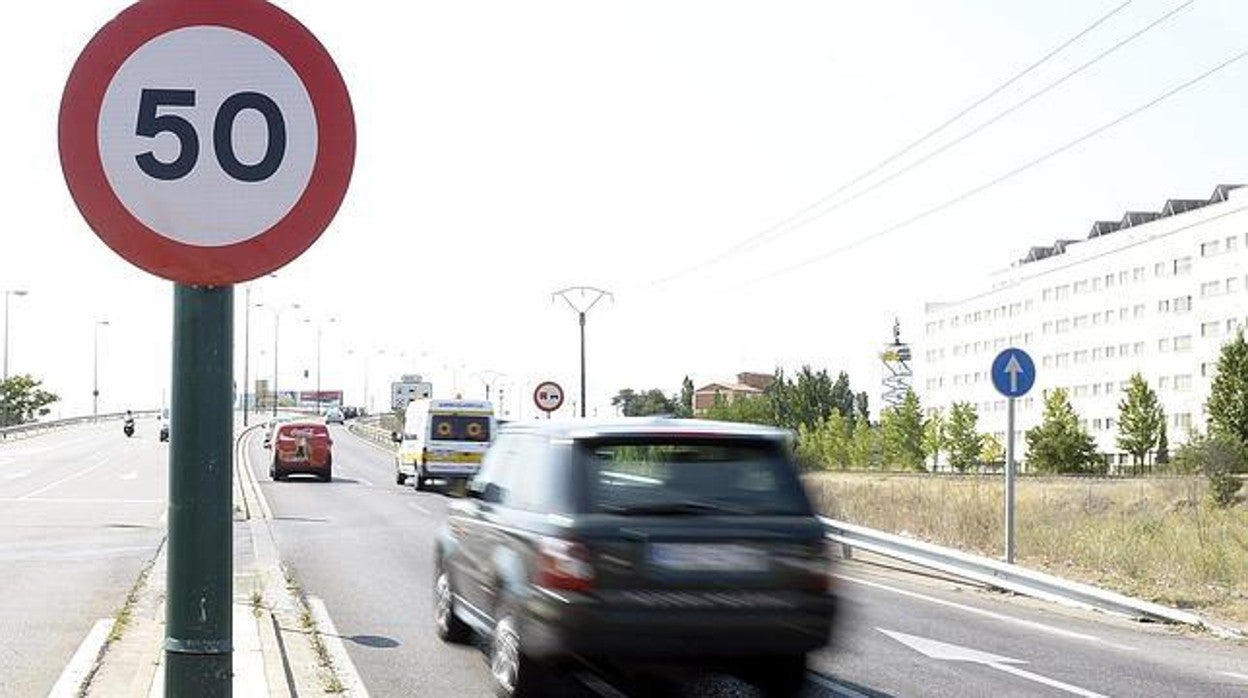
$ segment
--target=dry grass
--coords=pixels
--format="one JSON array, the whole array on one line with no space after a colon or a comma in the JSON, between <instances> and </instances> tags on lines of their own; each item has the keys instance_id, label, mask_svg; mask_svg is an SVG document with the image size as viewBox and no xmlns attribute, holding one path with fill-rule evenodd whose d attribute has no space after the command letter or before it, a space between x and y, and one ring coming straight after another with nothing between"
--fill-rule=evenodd
<instances>
[{"instance_id":1,"label":"dry grass","mask_svg":"<svg viewBox=\"0 0 1248 698\"><path fill-rule=\"evenodd\" d=\"M1242 502L1228 510L1210 507L1203 479L1084 480L1059 478L1027 478L1018 480L1016 503L1017 558L1021 564L1173 606L1195 609L1242 626L1248 626L1248 506ZM808 476L807 483L820 509L831 517L991 556L1001 556L1003 546L1003 482L1001 476L953 478L896 475L824 473Z\"/></svg>"}]
</instances>

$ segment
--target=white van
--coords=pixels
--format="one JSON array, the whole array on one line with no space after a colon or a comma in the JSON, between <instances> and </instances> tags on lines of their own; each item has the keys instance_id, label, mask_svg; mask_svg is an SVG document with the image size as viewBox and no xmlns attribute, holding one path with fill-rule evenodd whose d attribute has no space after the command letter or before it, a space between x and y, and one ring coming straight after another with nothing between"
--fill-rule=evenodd
<instances>
[{"instance_id":1,"label":"white van","mask_svg":"<svg viewBox=\"0 0 1248 698\"><path fill-rule=\"evenodd\" d=\"M411 477L417 490L424 490L432 479L443 479L450 483L467 481L476 473L493 438L496 426L492 403L481 400L443 399L418 398L409 403L406 408L403 433L392 435L399 445L395 460L396 484L403 485Z\"/></svg>"}]
</instances>

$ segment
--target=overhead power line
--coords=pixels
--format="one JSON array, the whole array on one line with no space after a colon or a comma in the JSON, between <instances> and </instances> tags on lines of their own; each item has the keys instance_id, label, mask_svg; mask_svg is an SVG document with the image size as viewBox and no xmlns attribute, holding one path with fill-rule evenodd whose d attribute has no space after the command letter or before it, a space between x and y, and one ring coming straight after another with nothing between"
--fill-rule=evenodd
<instances>
[{"instance_id":1,"label":"overhead power line","mask_svg":"<svg viewBox=\"0 0 1248 698\"><path fill-rule=\"evenodd\" d=\"M1175 86L1158 96L1058 147L948 200L924 210L908 218L793 265L788 266L746 282L740 287L749 287L808 267L914 224L998 185L1103 133L1221 71L1248 56L1248 50L1242 50L1222 62Z\"/></svg>"},{"instance_id":2,"label":"overhead power line","mask_svg":"<svg viewBox=\"0 0 1248 698\"><path fill-rule=\"evenodd\" d=\"M928 153L846 198L840 200L809 217L795 222L771 236L772 241L812 223L878 189L924 164L981 132L1061 85L1124 46L1165 22L1193 4L1195 0L1186 0L1161 16L1111 46L1087 61L951 141Z\"/></svg>"},{"instance_id":3,"label":"overhead power line","mask_svg":"<svg viewBox=\"0 0 1248 698\"><path fill-rule=\"evenodd\" d=\"M1126 0L1121 3L1017 73L968 105L941 123L866 170L840 185L833 191L760 232L701 262L654 281L651 285L661 285L717 263L754 244L817 209L849 188L874 174L941 132L970 112L990 100L1082 38L1131 4L1135 0Z\"/></svg>"}]
</instances>

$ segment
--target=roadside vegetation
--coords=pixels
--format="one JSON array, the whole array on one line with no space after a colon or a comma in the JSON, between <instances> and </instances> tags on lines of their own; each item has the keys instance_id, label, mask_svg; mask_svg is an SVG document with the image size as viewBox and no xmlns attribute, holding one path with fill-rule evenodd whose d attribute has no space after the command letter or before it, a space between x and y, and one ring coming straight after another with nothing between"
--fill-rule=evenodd
<instances>
[{"instance_id":1,"label":"roadside vegetation","mask_svg":"<svg viewBox=\"0 0 1248 698\"><path fill-rule=\"evenodd\" d=\"M58 401L58 396L42 389L40 381L27 374L19 374L0 381L0 427L14 426L34 421L39 417L47 415L50 411L48 406Z\"/></svg>"},{"instance_id":2,"label":"roadside vegetation","mask_svg":"<svg viewBox=\"0 0 1248 698\"><path fill-rule=\"evenodd\" d=\"M1018 563L1172 606L1195 609L1248 628L1248 506L1219 507L1211 498L1209 480L1200 476L1126 479L1028 477L1019 479L1016 497ZM830 517L998 558L1003 552L1003 484L1000 477L981 475L947 477L853 473L820 473L807 476L807 484L819 508Z\"/></svg>"}]
</instances>

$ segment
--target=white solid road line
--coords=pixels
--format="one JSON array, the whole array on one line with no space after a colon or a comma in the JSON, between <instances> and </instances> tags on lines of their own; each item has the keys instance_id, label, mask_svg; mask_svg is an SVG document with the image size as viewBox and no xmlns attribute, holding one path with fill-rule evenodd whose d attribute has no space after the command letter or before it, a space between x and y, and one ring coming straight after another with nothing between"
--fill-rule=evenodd
<instances>
[{"instance_id":1,"label":"white solid road line","mask_svg":"<svg viewBox=\"0 0 1248 698\"><path fill-rule=\"evenodd\" d=\"M1136 651L1136 648L1109 642L1095 636L1064 629L1034 621L1022 619L967 605L859 578L838 574L834 577L842 580L882 590L935 604L957 609L966 612L1018 625L1039 631L1063 637L1096 643L1124 651Z\"/></svg>"},{"instance_id":2,"label":"white solid road line","mask_svg":"<svg viewBox=\"0 0 1248 698\"><path fill-rule=\"evenodd\" d=\"M419 504L413 502L409 502L408 505L411 508L421 512L427 515L432 516L432 512L428 509L424 507Z\"/></svg>"},{"instance_id":3,"label":"white solid road line","mask_svg":"<svg viewBox=\"0 0 1248 698\"><path fill-rule=\"evenodd\" d=\"M82 476L99 468L105 465L109 462L109 458L105 457L94 464L86 468L59 479L24 495L18 499L28 499L42 493L54 488L64 483Z\"/></svg>"},{"instance_id":4,"label":"white solid road line","mask_svg":"<svg viewBox=\"0 0 1248 698\"><path fill-rule=\"evenodd\" d=\"M346 694L354 698L369 698L369 692L362 681L322 600L314 596L309 596L307 602L330 658L336 675L343 686Z\"/></svg>"},{"instance_id":5,"label":"white solid road line","mask_svg":"<svg viewBox=\"0 0 1248 698\"><path fill-rule=\"evenodd\" d=\"M61 497L33 497L28 496L0 498L0 502L8 503L55 504L155 504L164 502L164 500L155 498L147 499L119 498Z\"/></svg>"},{"instance_id":6,"label":"white solid road line","mask_svg":"<svg viewBox=\"0 0 1248 698\"><path fill-rule=\"evenodd\" d=\"M851 688L835 682L819 674L813 673L808 673L807 679L823 688L830 690L833 694L839 698L869 698L864 694Z\"/></svg>"},{"instance_id":7,"label":"white solid road line","mask_svg":"<svg viewBox=\"0 0 1248 698\"><path fill-rule=\"evenodd\" d=\"M114 619L99 619L93 626L76 651L49 693L47 698L77 698L85 681L94 667L114 624Z\"/></svg>"},{"instance_id":8,"label":"white solid road line","mask_svg":"<svg viewBox=\"0 0 1248 698\"><path fill-rule=\"evenodd\" d=\"M992 663L988 666L1019 677L1049 686L1053 688L1086 698L1109 698L1105 695L1094 692L1053 679L1029 672L1018 667L1007 664Z\"/></svg>"},{"instance_id":9,"label":"white solid road line","mask_svg":"<svg viewBox=\"0 0 1248 698\"><path fill-rule=\"evenodd\" d=\"M1248 674L1244 674L1231 671L1223 671L1222 674L1229 677L1234 678L1248 682Z\"/></svg>"}]
</instances>

